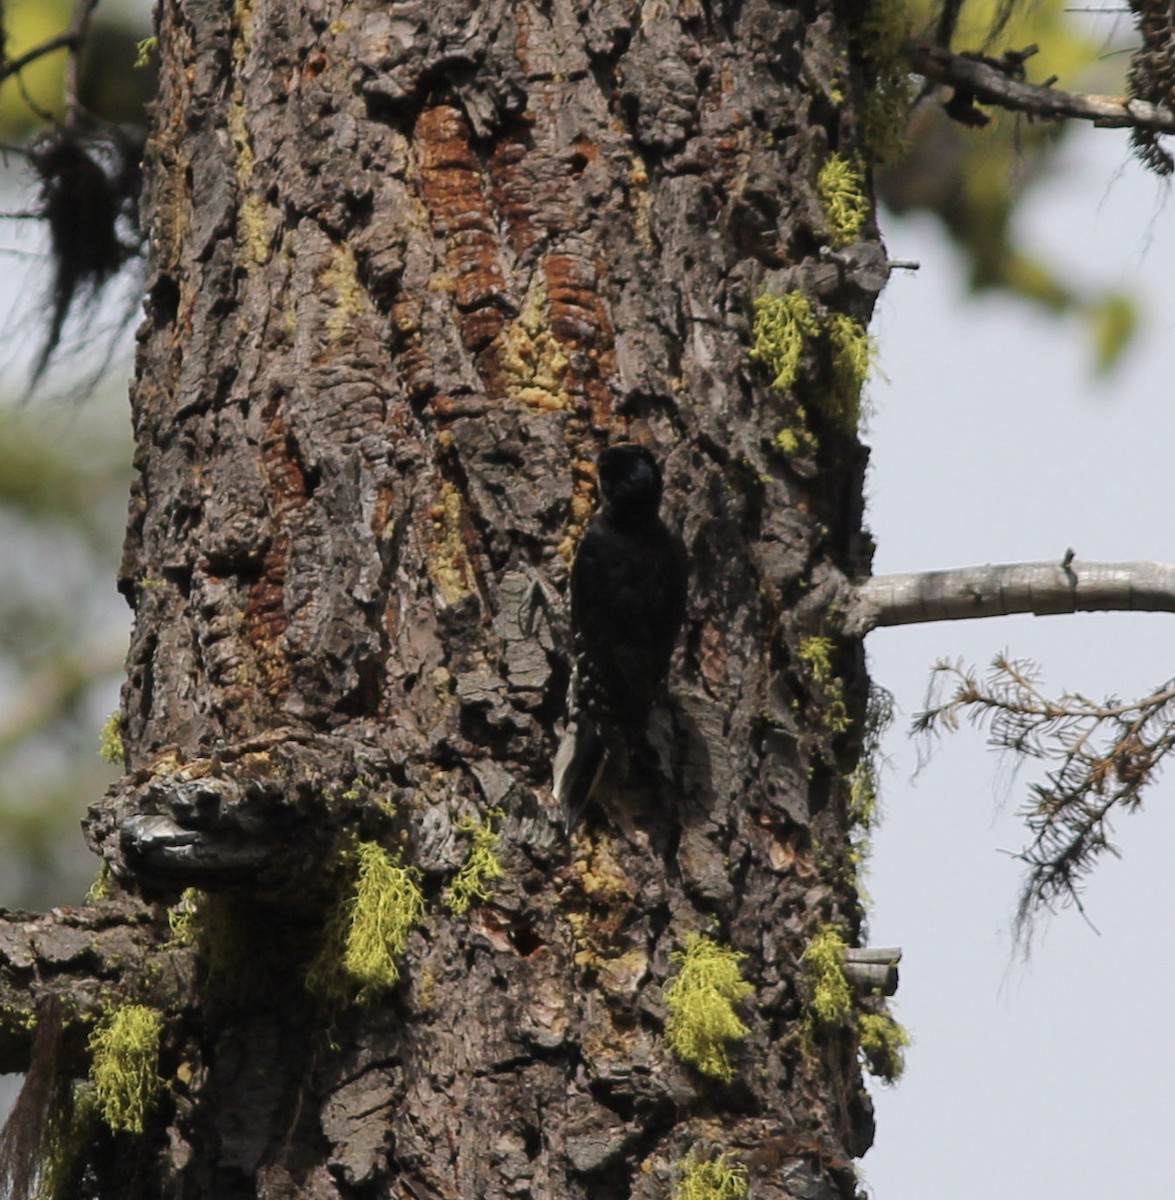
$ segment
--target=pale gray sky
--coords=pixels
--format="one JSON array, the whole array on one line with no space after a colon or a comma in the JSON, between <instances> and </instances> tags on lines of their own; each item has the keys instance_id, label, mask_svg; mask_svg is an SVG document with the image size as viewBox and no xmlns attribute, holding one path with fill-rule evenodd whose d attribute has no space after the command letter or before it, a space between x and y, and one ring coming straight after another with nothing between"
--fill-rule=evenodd
<instances>
[{"instance_id":1,"label":"pale gray sky","mask_svg":"<svg viewBox=\"0 0 1175 1200\"><path fill-rule=\"evenodd\" d=\"M1175 1043L1168 1011L1175 986L1175 893L1168 864L1175 845L1175 775L1158 783L1141 813L1118 823L1123 858L1100 868L1085 898L1097 935L1071 910L1044 922L1030 962L1015 962L1009 929L1019 880L1018 865L1004 854L1024 844L1016 813L1031 774L1015 777L970 727L954 735L915 780L916 753L905 731L923 700L931 663L956 656L984 667L1002 649L1040 661L1051 689L1137 697L1174 675L1171 615L1095 614L1046 618L1018 617L877 631L867 641L873 677L893 692L902 710L885 744L884 815L866 884L873 898L870 942L905 948L896 1013L914 1036L905 1077L894 1089L876 1087L877 1141L861 1167L877 1200L1147 1200L1174 1194L1165 1148L1171 1137ZM1071 545L1079 558L1175 560L1170 461L1175 440L1175 211L1160 184L1130 161L1124 134L1084 128L1063 154L1064 167L1021 213L1026 239L1083 279L1139 290L1148 324L1124 367L1107 383L1093 380L1081 324L1035 314L1000 297L963 305L961 270L929 222L887 222L890 255L922 260L920 273L894 276L874 325L886 380L874 382L868 523L878 539L877 572L1061 557Z\"/></svg>"}]
</instances>

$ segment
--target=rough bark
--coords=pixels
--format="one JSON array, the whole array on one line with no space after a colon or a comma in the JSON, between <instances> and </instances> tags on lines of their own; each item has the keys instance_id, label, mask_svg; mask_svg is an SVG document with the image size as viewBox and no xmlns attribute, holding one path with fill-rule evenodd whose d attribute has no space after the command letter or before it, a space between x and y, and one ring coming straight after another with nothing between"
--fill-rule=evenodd
<instances>
[{"instance_id":1,"label":"rough bark","mask_svg":"<svg viewBox=\"0 0 1175 1200\"><path fill-rule=\"evenodd\" d=\"M786 395L750 359L752 302L762 291L805 290L821 308L865 321L885 271L861 278L820 258L827 225L813 182L831 152L855 156L860 76L843 10L828 3L586 3L164 0L160 12L161 92L146 164L152 275L132 397L138 466L120 583L136 613L122 708L129 774L90 814L87 836L126 887L171 900L187 885L224 891L235 952L171 998L160 1070L169 1087L144 1138L156 1165L134 1175L134 1194L180 1196L665 1197L685 1157L731 1151L751 1168L757 1198L852 1196L851 1158L868 1149L873 1129L851 1024L804 1036L803 951L824 924L858 936L848 780L859 754L867 688L859 643L840 636L828 601L868 565L860 524L864 454L854 434L819 410L833 366L809 347ZM634 772L568 843L549 798L550 763L567 675L561 595L576 537L592 510L593 452L622 435L649 438L665 456L668 517L684 531L694 575L671 701L654 723L665 767ZM303 984L325 921L334 852L357 836L381 839L421 873L427 914L408 942L400 985L367 1003L326 1011ZM699 930L735 947L754 990L729 1084L702 1076L666 1050L662 990L687 934ZM500 878L489 901L457 919L442 901L469 848L458 822L501 807ZM787 456L775 435L802 403L813 428L803 456Z\"/></svg>"}]
</instances>

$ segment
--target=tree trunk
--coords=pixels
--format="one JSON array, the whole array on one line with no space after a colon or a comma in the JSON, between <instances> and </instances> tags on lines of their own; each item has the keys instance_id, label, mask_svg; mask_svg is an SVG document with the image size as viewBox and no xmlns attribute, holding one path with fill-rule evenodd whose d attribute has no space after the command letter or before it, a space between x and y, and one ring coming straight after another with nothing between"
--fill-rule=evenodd
<instances>
[{"instance_id":1,"label":"tree trunk","mask_svg":"<svg viewBox=\"0 0 1175 1200\"><path fill-rule=\"evenodd\" d=\"M826 601L869 567L860 527L863 460L834 323L866 321L883 273L866 207L847 222L815 182L831 160L858 178L866 72L844 7L751 0L704 3L310 0L164 0L160 13L161 90L145 168L152 269L132 396L138 467L120 583L136 613L122 712L129 774L89 816L88 838L127 889L171 903L186 886L216 894L184 902L202 964L195 989L150 1001L165 1010L157 1096L143 1132L96 1135L85 1185L101 1194L198 1197L665 1197L700 1164L749 1176L759 1198L853 1196L851 1162L873 1139L852 1013L830 1016L800 959L829 925L852 946L860 933L852 784L865 734L866 682L859 642L842 636ZM657 757L609 780L580 830L564 836L549 790L568 669L563 593L577 537L594 508L594 453L625 437L653 445L666 463L666 514L691 551L691 599L667 703L650 724ZM425 905L408 919L398 980L345 985L329 958L367 845ZM732 947L752 992L734 1006L748 1033L725 1039L710 1074L668 1048L665 987L685 970L684 947ZM803 297L799 358L783 367L755 317L759 298Z\"/></svg>"}]
</instances>

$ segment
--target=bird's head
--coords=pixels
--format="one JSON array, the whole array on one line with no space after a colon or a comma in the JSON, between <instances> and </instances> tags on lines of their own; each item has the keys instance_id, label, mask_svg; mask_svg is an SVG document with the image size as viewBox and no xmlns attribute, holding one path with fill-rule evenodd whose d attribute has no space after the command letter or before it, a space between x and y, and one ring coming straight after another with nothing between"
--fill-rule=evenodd
<instances>
[{"instance_id":1,"label":"bird's head","mask_svg":"<svg viewBox=\"0 0 1175 1200\"><path fill-rule=\"evenodd\" d=\"M622 524L638 522L652 518L657 514L663 487L661 469L654 455L645 447L630 443L622 443L609 447L600 453L597 463L599 487L604 512L613 521Z\"/></svg>"}]
</instances>

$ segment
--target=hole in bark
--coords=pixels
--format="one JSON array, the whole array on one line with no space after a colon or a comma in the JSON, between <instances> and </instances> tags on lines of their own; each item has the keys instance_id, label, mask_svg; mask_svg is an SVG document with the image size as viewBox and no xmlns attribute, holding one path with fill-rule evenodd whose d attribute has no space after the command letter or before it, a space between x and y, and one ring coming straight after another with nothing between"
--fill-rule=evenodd
<instances>
[{"instance_id":1,"label":"hole in bark","mask_svg":"<svg viewBox=\"0 0 1175 1200\"><path fill-rule=\"evenodd\" d=\"M158 327L173 324L178 311L179 289L176 281L171 275L161 275L156 281L149 294L148 308Z\"/></svg>"},{"instance_id":2,"label":"hole in bark","mask_svg":"<svg viewBox=\"0 0 1175 1200\"><path fill-rule=\"evenodd\" d=\"M525 1152L528 1160L533 1161L539 1156L542 1148L542 1138L540 1130L532 1126L526 1126L521 1130Z\"/></svg>"},{"instance_id":3,"label":"hole in bark","mask_svg":"<svg viewBox=\"0 0 1175 1200\"><path fill-rule=\"evenodd\" d=\"M383 674L382 664L377 661L368 659L357 662L355 666L358 681L355 688L342 697L338 706L340 712L351 717L374 716L379 712Z\"/></svg>"},{"instance_id":4,"label":"hole in bark","mask_svg":"<svg viewBox=\"0 0 1175 1200\"><path fill-rule=\"evenodd\" d=\"M508 935L512 946L523 957L528 957L545 944L535 931L533 924L527 921L510 927Z\"/></svg>"},{"instance_id":5,"label":"hole in bark","mask_svg":"<svg viewBox=\"0 0 1175 1200\"><path fill-rule=\"evenodd\" d=\"M192 574L192 568L186 565L181 567L175 566L161 568L161 577L173 584L186 600L190 597Z\"/></svg>"}]
</instances>

